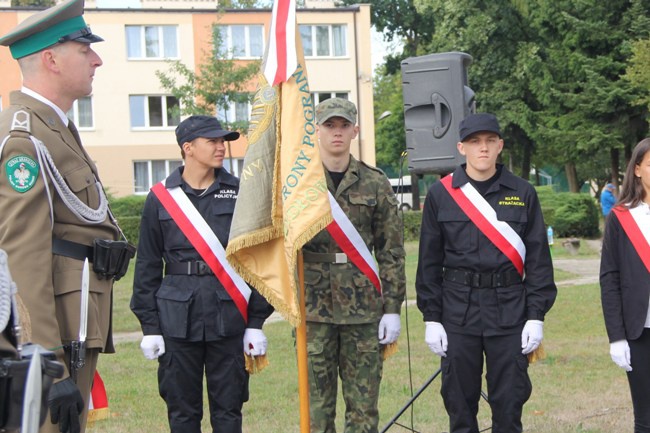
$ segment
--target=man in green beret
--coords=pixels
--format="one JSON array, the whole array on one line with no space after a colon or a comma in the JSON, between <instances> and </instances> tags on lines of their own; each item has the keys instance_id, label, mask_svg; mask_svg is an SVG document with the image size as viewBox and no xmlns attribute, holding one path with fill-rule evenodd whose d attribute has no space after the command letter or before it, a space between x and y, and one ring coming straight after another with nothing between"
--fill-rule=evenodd
<instances>
[{"instance_id":1,"label":"man in green beret","mask_svg":"<svg viewBox=\"0 0 650 433\"><path fill-rule=\"evenodd\" d=\"M56 353L57 359L67 367L63 377L53 385L48 397L50 416L40 432L84 432L90 391L99 352L114 352L111 333L112 288L114 279L120 277L120 272L106 268L106 257L118 257L129 244L117 241L121 232L108 209L107 201L94 163L83 147L76 128L66 115L77 99L91 94L94 72L103 62L90 45L103 40L91 32L83 18L84 0L69 0L32 15L7 34L0 37L0 45L8 46L23 74L23 87L11 94L11 105L0 113L0 247L7 252L13 277L31 318L32 341ZM82 271L86 257L92 265L87 291L82 289ZM82 354L71 364L72 345L87 349L74 352ZM128 265L128 258L118 263L119 267ZM83 309L82 297L87 300L87 310Z\"/></svg>"}]
</instances>

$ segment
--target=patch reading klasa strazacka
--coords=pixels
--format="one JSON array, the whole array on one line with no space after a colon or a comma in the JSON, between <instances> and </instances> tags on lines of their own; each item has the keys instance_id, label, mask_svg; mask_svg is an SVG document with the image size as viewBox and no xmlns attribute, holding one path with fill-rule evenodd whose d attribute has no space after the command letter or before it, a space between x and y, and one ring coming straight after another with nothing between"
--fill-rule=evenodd
<instances>
[{"instance_id":1,"label":"patch reading klasa strazacka","mask_svg":"<svg viewBox=\"0 0 650 433\"><path fill-rule=\"evenodd\" d=\"M36 182L39 171L39 166L37 162L28 155L19 155L8 160L5 166L6 171L9 182L13 189L21 193L23 193L31 189Z\"/></svg>"}]
</instances>

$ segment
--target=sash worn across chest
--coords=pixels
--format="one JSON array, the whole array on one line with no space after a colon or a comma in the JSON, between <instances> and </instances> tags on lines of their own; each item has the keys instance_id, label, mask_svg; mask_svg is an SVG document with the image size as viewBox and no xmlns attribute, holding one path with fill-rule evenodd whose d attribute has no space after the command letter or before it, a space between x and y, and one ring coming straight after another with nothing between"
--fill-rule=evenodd
<instances>
[{"instance_id":1,"label":"sash worn across chest","mask_svg":"<svg viewBox=\"0 0 650 433\"><path fill-rule=\"evenodd\" d=\"M152 191L160 201L163 206L221 283L234 302L246 322L248 321L247 312L251 289L227 262L225 251L219 240L207 223L180 187L166 189L163 181L153 186Z\"/></svg>"},{"instance_id":2,"label":"sash worn across chest","mask_svg":"<svg viewBox=\"0 0 650 433\"><path fill-rule=\"evenodd\" d=\"M458 188L452 187L452 174L443 178L441 182L454 200L463 211L484 235L512 262L519 274L523 277L526 252L526 248L523 241L510 225L503 221L498 221L496 212L477 190L469 182Z\"/></svg>"},{"instance_id":3,"label":"sash worn across chest","mask_svg":"<svg viewBox=\"0 0 650 433\"><path fill-rule=\"evenodd\" d=\"M648 271L650 273L650 241L643 233L640 228L640 215L637 215L636 209L642 210L638 207L633 209L625 210L615 206L612 210L620 222L626 234Z\"/></svg>"},{"instance_id":4,"label":"sash worn across chest","mask_svg":"<svg viewBox=\"0 0 650 433\"><path fill-rule=\"evenodd\" d=\"M330 204L332 210L333 220L326 228L338 245L347 256L372 283L381 295L381 286L378 269L377 265L372 254L363 240L361 236L331 193L328 193Z\"/></svg>"}]
</instances>

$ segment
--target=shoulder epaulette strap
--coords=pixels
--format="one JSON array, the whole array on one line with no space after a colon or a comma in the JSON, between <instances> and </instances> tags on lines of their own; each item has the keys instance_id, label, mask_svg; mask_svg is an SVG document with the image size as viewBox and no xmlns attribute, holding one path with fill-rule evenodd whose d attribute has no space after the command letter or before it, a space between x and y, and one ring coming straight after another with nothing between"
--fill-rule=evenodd
<instances>
[{"instance_id":1,"label":"shoulder epaulette strap","mask_svg":"<svg viewBox=\"0 0 650 433\"><path fill-rule=\"evenodd\" d=\"M25 132L31 135L31 117L30 113L24 110L19 110L14 113L10 131L12 132L15 131Z\"/></svg>"},{"instance_id":2,"label":"shoulder epaulette strap","mask_svg":"<svg viewBox=\"0 0 650 433\"><path fill-rule=\"evenodd\" d=\"M384 171L377 167L366 163L366 162L359 160L359 163L369 169L380 174L385 175Z\"/></svg>"}]
</instances>

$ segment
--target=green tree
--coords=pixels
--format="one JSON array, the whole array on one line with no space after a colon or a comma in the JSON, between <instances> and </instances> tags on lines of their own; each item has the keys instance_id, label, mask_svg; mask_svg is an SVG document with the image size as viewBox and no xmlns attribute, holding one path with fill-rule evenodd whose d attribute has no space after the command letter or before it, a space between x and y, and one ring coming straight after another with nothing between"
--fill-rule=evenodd
<instances>
[{"instance_id":1,"label":"green tree","mask_svg":"<svg viewBox=\"0 0 650 433\"><path fill-rule=\"evenodd\" d=\"M11 7L30 7L47 8L51 7L55 5L55 0L11 0Z\"/></svg>"},{"instance_id":2,"label":"green tree","mask_svg":"<svg viewBox=\"0 0 650 433\"><path fill-rule=\"evenodd\" d=\"M619 178L620 151L628 152L629 147L646 133L645 111L633 103L639 96L638 90L622 78L631 55L630 42L637 37L647 35L648 6L646 0L616 0L605 4L595 0L586 1L568 0L543 0L530 14L531 29L541 36L527 62L532 72L528 87L540 102L538 129L530 133L542 147L544 155L557 163L564 163L570 190L576 192L587 179L600 176ZM597 154L609 155L609 162L594 172L587 162ZM645 29L641 22L647 23Z\"/></svg>"},{"instance_id":3,"label":"green tree","mask_svg":"<svg viewBox=\"0 0 650 433\"><path fill-rule=\"evenodd\" d=\"M198 74L190 67L177 60L168 61L169 70L155 72L162 86L180 101L180 114L187 115L199 114L210 115L215 115L218 109L227 110L231 104L249 102L252 95L247 91L249 83L260 69L259 61L253 61L245 64L232 58L231 54L224 50L219 26L215 24L212 28L213 42L210 52L204 52L204 61L198 65ZM243 132L247 132L248 122L235 122L225 118L225 127L232 128Z\"/></svg>"},{"instance_id":4,"label":"green tree","mask_svg":"<svg viewBox=\"0 0 650 433\"><path fill-rule=\"evenodd\" d=\"M374 84L374 116L377 121L375 126L376 160L377 165L389 174L389 177L395 177L399 174L401 157L402 153L406 150L405 141L404 119L401 72L391 75L386 72L386 67L381 67L377 72Z\"/></svg>"},{"instance_id":5,"label":"green tree","mask_svg":"<svg viewBox=\"0 0 650 433\"><path fill-rule=\"evenodd\" d=\"M633 85L639 89L640 94L639 98L636 102L641 105L645 105L650 112L650 68L647 66L650 65L650 39L643 39L632 42L632 56L626 72L625 78L629 80Z\"/></svg>"},{"instance_id":6,"label":"green tree","mask_svg":"<svg viewBox=\"0 0 650 433\"><path fill-rule=\"evenodd\" d=\"M389 56L386 61L386 72L391 75L400 70L400 63L402 59L422 54L421 49L430 39L435 28L433 15L429 15L428 10L420 11L416 8L416 0L370 0L365 2L371 4L371 23L377 30L383 34L384 39L390 42L397 38L403 43L403 52L394 56ZM347 5L359 4L358 0L342 0L340 4Z\"/></svg>"}]
</instances>

